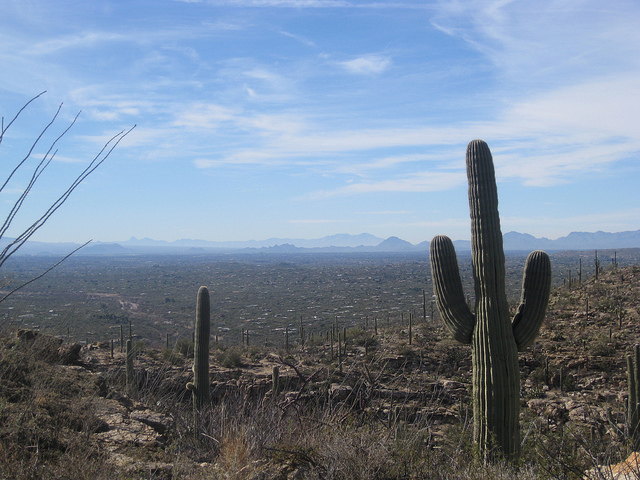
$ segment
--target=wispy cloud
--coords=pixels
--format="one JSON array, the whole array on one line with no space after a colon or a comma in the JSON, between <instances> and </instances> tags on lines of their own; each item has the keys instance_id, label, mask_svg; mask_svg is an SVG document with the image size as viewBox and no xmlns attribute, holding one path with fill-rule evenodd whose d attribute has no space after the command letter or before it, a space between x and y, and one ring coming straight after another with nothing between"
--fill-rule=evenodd
<instances>
[{"instance_id":1,"label":"wispy cloud","mask_svg":"<svg viewBox=\"0 0 640 480\"><path fill-rule=\"evenodd\" d=\"M338 0L177 0L175 1L186 3L204 3L219 6L242 7L278 7L301 8L339 8L352 6L350 2Z\"/></svg>"},{"instance_id":2,"label":"wispy cloud","mask_svg":"<svg viewBox=\"0 0 640 480\"><path fill-rule=\"evenodd\" d=\"M72 48L80 48L87 49L101 43L126 42L130 42L134 39L129 35L111 32L83 32L83 33L58 37L53 39L47 40L37 43L26 49L25 53L35 55L46 55Z\"/></svg>"},{"instance_id":3,"label":"wispy cloud","mask_svg":"<svg viewBox=\"0 0 640 480\"><path fill-rule=\"evenodd\" d=\"M214 104L192 104L187 106L182 112L176 114L176 118L173 122L174 126L184 127L201 130L210 130L218 128L223 123L235 120L237 116L233 109Z\"/></svg>"},{"instance_id":4,"label":"wispy cloud","mask_svg":"<svg viewBox=\"0 0 640 480\"><path fill-rule=\"evenodd\" d=\"M402 215L413 214L416 212L408 210L394 211L389 210L387 211L373 211L355 212L359 215L369 215L392 216L397 216Z\"/></svg>"},{"instance_id":5,"label":"wispy cloud","mask_svg":"<svg viewBox=\"0 0 640 480\"><path fill-rule=\"evenodd\" d=\"M292 33L285 31L281 30L279 33L284 36L295 39L296 40L305 45L311 47L315 47L316 45L315 43L307 38L300 35L296 35Z\"/></svg>"},{"instance_id":6,"label":"wispy cloud","mask_svg":"<svg viewBox=\"0 0 640 480\"><path fill-rule=\"evenodd\" d=\"M434 6L431 3L410 1L403 2L391 1L378 1L364 2L357 0L348 1L338 0L175 0L173 1L184 3L200 3L219 6L242 8L290 8L301 9L308 8L317 9L326 8L373 9L399 9L422 10L433 10Z\"/></svg>"},{"instance_id":7,"label":"wispy cloud","mask_svg":"<svg viewBox=\"0 0 640 480\"><path fill-rule=\"evenodd\" d=\"M352 183L348 185L329 191L317 191L309 194L308 198L319 198L342 197L365 194L388 192L430 192L447 190L465 183L467 178L464 172L435 172L431 171L413 175L406 178Z\"/></svg>"},{"instance_id":8,"label":"wispy cloud","mask_svg":"<svg viewBox=\"0 0 640 480\"><path fill-rule=\"evenodd\" d=\"M481 0L473 2L437 2L438 10L432 18L433 25L449 35L460 37L492 61L506 79L519 82L521 90L525 84L530 86L571 84L586 76L603 74L602 65L612 70L623 71L637 63L640 34L636 26L640 20L640 13L635 2L627 0L618 1L615 6L605 7L597 0L585 0L578 3L570 3L560 0L550 0L542 6L528 2Z\"/></svg>"},{"instance_id":9,"label":"wispy cloud","mask_svg":"<svg viewBox=\"0 0 640 480\"><path fill-rule=\"evenodd\" d=\"M544 185L566 181L576 173L593 171L634 155L640 148L640 134L635 129L637 113L640 109L640 80L632 76L603 79L571 87L563 87L513 103L497 120L464 124L436 126L418 126L414 128L388 128L316 133L308 133L317 129L313 122L290 121L290 126L280 130L287 135L272 138L258 150L246 150L242 155L237 151L229 159L236 163L242 158L262 158L266 160L272 156L294 159L335 153L346 154L393 147L408 148L422 147L423 152L383 157L362 162L352 160L336 167L338 172L358 174L368 170L384 169L408 163L457 160L456 153L472 138L484 138L492 145L499 175L505 178L519 178L531 185ZM244 119L244 123L262 131L271 127L273 118L267 116L265 121L259 122L254 119Z\"/></svg>"},{"instance_id":10,"label":"wispy cloud","mask_svg":"<svg viewBox=\"0 0 640 480\"><path fill-rule=\"evenodd\" d=\"M293 220L288 220L287 223L294 224L323 224L342 223L341 221L328 219L291 219Z\"/></svg>"},{"instance_id":11,"label":"wispy cloud","mask_svg":"<svg viewBox=\"0 0 640 480\"><path fill-rule=\"evenodd\" d=\"M391 66L392 62L390 58L385 56L375 54L371 54L348 60L339 62L337 63L349 73L366 75L379 74L385 71Z\"/></svg>"},{"instance_id":12,"label":"wispy cloud","mask_svg":"<svg viewBox=\"0 0 640 480\"><path fill-rule=\"evenodd\" d=\"M307 8L352 8L383 9L387 8L416 9L432 9L433 6L419 2L374 1L369 2L338 0L176 0L174 1L185 3L203 3L217 6L261 8L294 8L298 9Z\"/></svg>"},{"instance_id":13,"label":"wispy cloud","mask_svg":"<svg viewBox=\"0 0 640 480\"><path fill-rule=\"evenodd\" d=\"M443 159L441 155L435 153L425 154L414 154L398 155L369 159L369 157L362 161L336 165L333 171L337 173L350 174L363 176L371 171L386 170L392 169L407 164L417 164L428 165L434 162L441 163Z\"/></svg>"}]
</instances>

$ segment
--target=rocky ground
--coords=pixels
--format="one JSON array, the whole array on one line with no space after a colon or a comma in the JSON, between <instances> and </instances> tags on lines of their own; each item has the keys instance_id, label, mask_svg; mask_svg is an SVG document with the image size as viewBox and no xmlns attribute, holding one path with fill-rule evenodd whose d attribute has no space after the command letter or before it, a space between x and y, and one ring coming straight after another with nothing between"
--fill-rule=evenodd
<instances>
[{"instance_id":1,"label":"rocky ground","mask_svg":"<svg viewBox=\"0 0 640 480\"><path fill-rule=\"evenodd\" d=\"M320 448L285 445L281 424L292 430L311 417L319 429L365 424L397 436L400 428L413 431L411 438L421 448L446 451L468 423L470 412L471 349L453 342L436 319L413 327L410 343L408 329L349 329L345 353L340 365L336 347L316 339L287 352L258 347L214 349L211 356L212 410L210 418L194 419L185 385L191 379L189 351L141 350L135 361L136 387L128 390L124 380L124 354L104 343L85 346L59 345L55 339L47 340L41 350L24 348L36 358L22 359L23 368L12 364L22 346L41 341L27 331L4 339L1 361L0 411L4 422L0 430L1 454L6 461L21 457L10 445L22 444L37 450L52 448L65 453L83 443L107 473L125 478L346 478L330 474L331 467ZM630 452L624 407L627 393L626 357L640 340L640 266L620 270L610 269L583 283L563 287L553 292L546 320L536 344L521 355L522 405L521 422L529 459L552 457L564 448L572 449L573 461L566 460L565 478L578 478L588 466L618 460ZM252 422L272 421L273 441L264 440L264 431L251 440L229 432L240 427L225 419L224 408L233 409L234 417L250 416ZM280 372L276 390L273 384L274 367ZM550 441L570 435L566 445ZM261 440L260 456L251 445ZM39 428L49 429L47 434L33 433ZM69 417L64 423L56 419L59 414ZM56 354L45 358L55 345Z\"/></svg>"}]
</instances>

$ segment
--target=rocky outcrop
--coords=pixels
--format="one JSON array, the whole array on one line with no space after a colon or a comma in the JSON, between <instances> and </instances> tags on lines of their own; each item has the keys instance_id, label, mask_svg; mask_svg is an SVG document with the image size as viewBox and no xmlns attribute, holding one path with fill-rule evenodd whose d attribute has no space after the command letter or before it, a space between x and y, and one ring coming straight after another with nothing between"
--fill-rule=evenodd
<instances>
[{"instance_id":1,"label":"rocky outcrop","mask_svg":"<svg viewBox=\"0 0 640 480\"><path fill-rule=\"evenodd\" d=\"M133 445L147 447L153 447L165 443L164 435L170 427L172 422L170 418L149 410L136 410L130 411L116 400L100 398L96 400L94 414L107 426L103 431L95 434L95 438L110 451L117 452L124 447Z\"/></svg>"},{"instance_id":2,"label":"rocky outcrop","mask_svg":"<svg viewBox=\"0 0 640 480\"><path fill-rule=\"evenodd\" d=\"M640 452L633 452L626 460L614 465L607 465L599 466L588 471L584 477L584 480L640 480Z\"/></svg>"}]
</instances>

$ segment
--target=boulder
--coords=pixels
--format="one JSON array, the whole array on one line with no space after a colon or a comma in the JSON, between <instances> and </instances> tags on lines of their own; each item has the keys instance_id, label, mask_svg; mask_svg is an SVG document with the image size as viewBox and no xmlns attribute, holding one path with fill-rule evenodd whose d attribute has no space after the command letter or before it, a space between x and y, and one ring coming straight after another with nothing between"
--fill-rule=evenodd
<instances>
[{"instance_id":1,"label":"boulder","mask_svg":"<svg viewBox=\"0 0 640 480\"><path fill-rule=\"evenodd\" d=\"M608 466L599 466L586 472L583 480L640 480L640 452L634 452L625 460L617 464Z\"/></svg>"}]
</instances>

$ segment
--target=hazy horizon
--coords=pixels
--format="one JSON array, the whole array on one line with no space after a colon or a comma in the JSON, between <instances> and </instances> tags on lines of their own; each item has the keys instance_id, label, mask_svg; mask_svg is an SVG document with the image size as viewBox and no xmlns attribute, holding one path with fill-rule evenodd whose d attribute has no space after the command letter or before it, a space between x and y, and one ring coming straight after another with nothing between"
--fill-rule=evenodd
<instances>
[{"instance_id":1,"label":"hazy horizon","mask_svg":"<svg viewBox=\"0 0 640 480\"><path fill-rule=\"evenodd\" d=\"M1 19L0 113L6 124L30 98L47 90L6 132L1 147L3 180L28 150L32 141L64 101L59 119L33 154L36 163L52 141L82 109L78 122L56 147L60 149L32 192L9 236L29 225L116 132L138 125L106 161L32 239L51 242L120 241L131 237L170 241L185 239L220 241L278 238L320 238L334 234L367 232L381 238L396 236L415 245L440 233L465 241L470 235L465 166L465 145L474 138L485 139L493 152L498 184L502 229L555 239L577 232L620 232L640 229L640 132L637 128L640 105L640 3L622 0L544 3L479 1L369 2L358 0L174 0L116 2L6 1ZM15 177L0 197L7 212L29 179Z\"/></svg>"},{"instance_id":2,"label":"hazy horizon","mask_svg":"<svg viewBox=\"0 0 640 480\"><path fill-rule=\"evenodd\" d=\"M271 237L217 241L195 238L183 238L170 241L146 237L132 237L106 241L95 239L90 242L89 246L122 244L131 247L174 247L201 246L205 248L260 248L290 244L299 248L338 247L373 247L393 239L398 239L403 242L407 242L414 246L424 243L429 243L432 239L425 239L418 242L411 242L396 235L383 238L364 232L358 234L348 234L342 233L313 238ZM561 242L565 245L572 245L574 249L592 249L591 242L619 243L594 248L640 248L640 229L634 231L612 232L597 231L593 232L583 232L579 231L571 232L565 236L555 238L539 237L523 232L511 231L502 233L505 238L505 248L511 248L514 243L526 242L537 248L549 247L554 248L551 244ZM69 244L79 245L79 242L50 242L37 240L33 243L58 244L62 245ZM470 242L470 238L451 238L455 242ZM585 248L579 247L584 240L589 244ZM12 239L7 237L3 241L9 241ZM562 249L568 248L562 245Z\"/></svg>"},{"instance_id":3,"label":"hazy horizon","mask_svg":"<svg viewBox=\"0 0 640 480\"><path fill-rule=\"evenodd\" d=\"M362 235L370 235L382 241L392 238L398 238L407 241L409 241L397 235L391 235L387 237L379 237L362 231L360 234L350 234L340 233L325 235L321 237L308 238L296 237L278 237L256 238L239 239L215 241L198 238L183 238L170 241L146 237L140 238L133 236L126 239L121 239L116 241L124 242L134 240L150 240L162 242L196 241L229 243L234 242L240 242L265 241L273 239L296 240L303 240L308 241L340 236L347 235L355 237ZM572 234L580 233L591 234L601 233L610 234L616 234L639 231L640 229L618 232L606 232L601 230L589 232L583 231L574 231L558 237L553 238L533 235L536 239L540 239L557 240L568 236ZM502 230L503 235L511 233L515 233L523 235L531 235L527 232L519 232L511 230L507 232ZM453 241L470 241L470 234L465 238L452 238ZM428 238L415 242L409 242L415 245L424 242L430 242L432 238Z\"/></svg>"}]
</instances>

